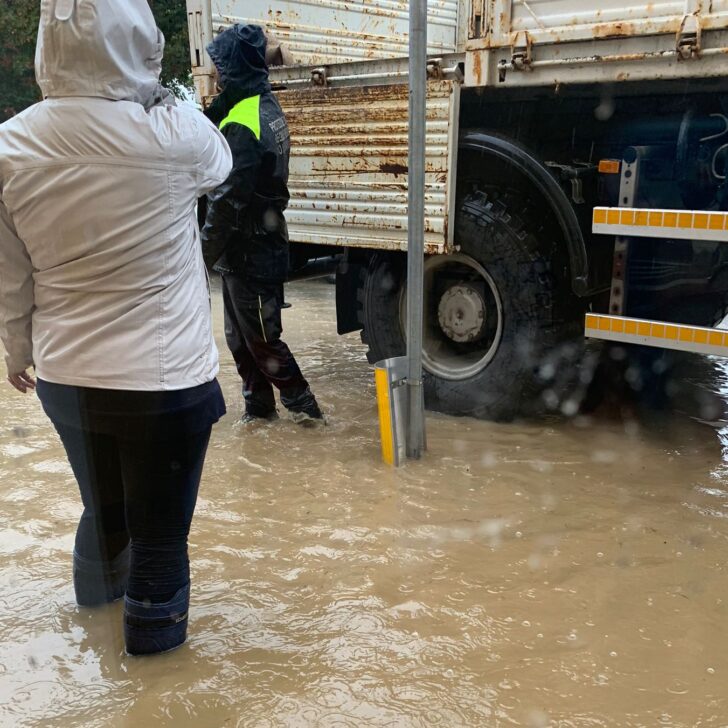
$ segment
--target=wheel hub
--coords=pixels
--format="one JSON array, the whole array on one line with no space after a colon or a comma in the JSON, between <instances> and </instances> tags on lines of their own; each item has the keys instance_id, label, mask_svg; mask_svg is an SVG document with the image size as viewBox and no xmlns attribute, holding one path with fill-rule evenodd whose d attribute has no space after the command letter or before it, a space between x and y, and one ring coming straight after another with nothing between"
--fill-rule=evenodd
<instances>
[{"instance_id":1,"label":"wheel hub","mask_svg":"<svg viewBox=\"0 0 728 728\"><path fill-rule=\"evenodd\" d=\"M438 309L438 318L441 329L450 340L459 343L466 343L478 341L485 336L487 307L482 295L475 287L469 284L464 283L451 286L441 298Z\"/></svg>"},{"instance_id":2,"label":"wheel hub","mask_svg":"<svg viewBox=\"0 0 728 728\"><path fill-rule=\"evenodd\" d=\"M503 326L503 308L495 281L482 264L470 256L458 252L450 255L430 256L425 260L424 283L423 361L425 371L434 376L451 381L466 380L479 374L495 356L501 341ZM400 311L402 331L406 330L406 307L402 295Z\"/></svg>"}]
</instances>

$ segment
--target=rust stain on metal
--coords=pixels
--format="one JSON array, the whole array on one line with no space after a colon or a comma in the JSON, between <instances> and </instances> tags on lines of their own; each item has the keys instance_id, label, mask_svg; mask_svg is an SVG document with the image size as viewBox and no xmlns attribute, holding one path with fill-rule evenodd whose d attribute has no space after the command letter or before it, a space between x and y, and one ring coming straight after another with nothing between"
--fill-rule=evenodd
<instances>
[{"instance_id":1,"label":"rust stain on metal","mask_svg":"<svg viewBox=\"0 0 728 728\"><path fill-rule=\"evenodd\" d=\"M593 38L613 38L626 37L634 34L634 29L632 23L623 22L619 22L603 23L595 25L593 28Z\"/></svg>"},{"instance_id":2,"label":"rust stain on metal","mask_svg":"<svg viewBox=\"0 0 728 728\"><path fill-rule=\"evenodd\" d=\"M475 85L481 85L482 81L482 61L481 54L477 51L472 54L473 66L473 72L475 83Z\"/></svg>"},{"instance_id":3,"label":"rust stain on metal","mask_svg":"<svg viewBox=\"0 0 728 728\"><path fill-rule=\"evenodd\" d=\"M385 174L390 174L395 176L406 175L408 174L408 166L398 162L387 161L380 164L379 167L380 171Z\"/></svg>"},{"instance_id":4,"label":"rust stain on metal","mask_svg":"<svg viewBox=\"0 0 728 728\"><path fill-rule=\"evenodd\" d=\"M645 59L649 55L646 53L635 53L633 54L622 54L617 57L619 61L625 62L640 61Z\"/></svg>"},{"instance_id":5,"label":"rust stain on metal","mask_svg":"<svg viewBox=\"0 0 728 728\"><path fill-rule=\"evenodd\" d=\"M503 11L502 11L499 16L499 20L500 26L503 30L504 29L506 28L509 20L509 16L507 12Z\"/></svg>"}]
</instances>

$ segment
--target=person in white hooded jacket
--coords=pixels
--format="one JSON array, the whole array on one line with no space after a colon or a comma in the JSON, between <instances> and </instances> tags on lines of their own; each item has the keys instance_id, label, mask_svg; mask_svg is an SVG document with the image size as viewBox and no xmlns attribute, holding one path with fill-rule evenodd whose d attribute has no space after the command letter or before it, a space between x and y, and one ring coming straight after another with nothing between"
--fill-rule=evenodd
<instances>
[{"instance_id":1,"label":"person in white hooded jacket","mask_svg":"<svg viewBox=\"0 0 728 728\"><path fill-rule=\"evenodd\" d=\"M187 540L211 428L226 410L217 380L218 356L212 333L209 293L195 213L197 198L219 186L231 172L231 152L219 131L192 107L174 104L159 82L164 42L146 0L42 0L35 73L45 99L0 126L0 335L7 352L8 381L22 393L35 388L63 443L80 488L84 509L76 535L73 572L77 603L88 607L125 597L125 640L130 655L170 650L186 640L189 581Z\"/></svg>"}]
</instances>

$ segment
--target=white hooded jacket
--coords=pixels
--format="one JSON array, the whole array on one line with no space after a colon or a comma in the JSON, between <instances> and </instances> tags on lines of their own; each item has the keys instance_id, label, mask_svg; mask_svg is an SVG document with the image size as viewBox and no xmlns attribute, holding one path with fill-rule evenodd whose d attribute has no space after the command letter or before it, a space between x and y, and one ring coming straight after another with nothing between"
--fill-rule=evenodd
<instances>
[{"instance_id":1,"label":"white hooded jacket","mask_svg":"<svg viewBox=\"0 0 728 728\"><path fill-rule=\"evenodd\" d=\"M6 348L8 373L16 375L34 364L39 378L54 383L122 390L176 390L212 381L218 370L218 356L212 335L209 296L195 213L196 199L221 184L231 171L231 153L221 133L194 108L162 104L164 90L158 85L164 41L145 0L43 0L36 58L36 75L45 100L0 126L0 336Z\"/></svg>"}]
</instances>

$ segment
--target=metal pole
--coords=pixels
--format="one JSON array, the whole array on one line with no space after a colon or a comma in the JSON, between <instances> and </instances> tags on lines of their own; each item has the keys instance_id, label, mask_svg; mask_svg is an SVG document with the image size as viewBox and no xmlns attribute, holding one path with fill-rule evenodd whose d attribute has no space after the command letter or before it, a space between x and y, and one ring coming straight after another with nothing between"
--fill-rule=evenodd
<instances>
[{"instance_id":1,"label":"metal pole","mask_svg":"<svg viewBox=\"0 0 728 728\"><path fill-rule=\"evenodd\" d=\"M423 294L425 208L426 95L427 87L427 0L410 0L409 11L410 52L409 65L409 109L408 238L407 314L408 398L407 457L420 459L425 448L425 439L422 382Z\"/></svg>"}]
</instances>

